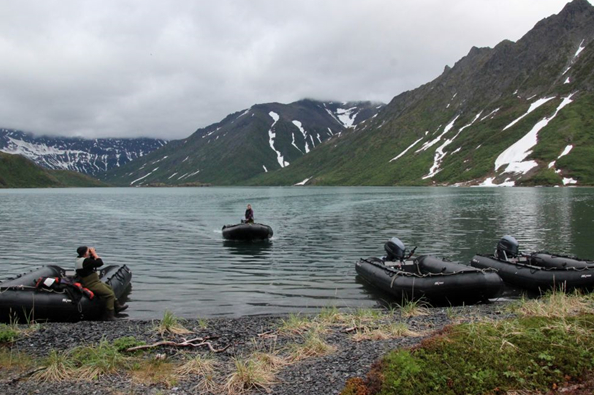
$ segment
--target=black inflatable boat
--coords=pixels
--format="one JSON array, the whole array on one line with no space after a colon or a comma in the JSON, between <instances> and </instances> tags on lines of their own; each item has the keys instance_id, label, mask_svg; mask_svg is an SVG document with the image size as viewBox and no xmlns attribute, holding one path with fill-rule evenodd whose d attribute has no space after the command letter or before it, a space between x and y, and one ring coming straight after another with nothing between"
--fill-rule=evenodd
<instances>
[{"instance_id":1,"label":"black inflatable boat","mask_svg":"<svg viewBox=\"0 0 594 395\"><path fill-rule=\"evenodd\" d=\"M424 299L436 304L447 304L470 303L484 301L498 296L503 288L503 281L493 269L483 270L453 262L448 262L432 256L420 256L411 261L412 253L406 258L404 245L398 238L393 238L384 246L389 256L381 258L369 258L359 260L356 264L356 270L360 277L373 286L390 294L398 300L413 300Z\"/></svg>"},{"instance_id":2,"label":"black inflatable boat","mask_svg":"<svg viewBox=\"0 0 594 395\"><path fill-rule=\"evenodd\" d=\"M67 275L66 271L60 267L52 265L48 265L0 283L0 322L11 322L50 321L73 322L83 320L97 320L101 318L105 308L104 303L96 296L92 296L84 289L76 284L76 280ZM126 265L113 265L106 267L99 272L100 280L111 286L117 298L121 297L130 285L132 274Z\"/></svg>"},{"instance_id":3,"label":"black inflatable boat","mask_svg":"<svg viewBox=\"0 0 594 395\"><path fill-rule=\"evenodd\" d=\"M594 290L594 262L573 257L552 254L544 252L538 252L527 254L519 254L519 244L513 236L504 236L498 243L494 255L484 255L478 254L473 257L471 265L477 268L492 268L496 269L505 282L511 285L536 292L543 292L550 289L571 290L575 289Z\"/></svg>"},{"instance_id":4,"label":"black inflatable boat","mask_svg":"<svg viewBox=\"0 0 594 395\"><path fill-rule=\"evenodd\" d=\"M264 240L273 236L273 231L271 227L267 225L258 223L242 223L240 224L223 226L222 233L224 238L230 240L240 240L244 241L257 240Z\"/></svg>"}]
</instances>

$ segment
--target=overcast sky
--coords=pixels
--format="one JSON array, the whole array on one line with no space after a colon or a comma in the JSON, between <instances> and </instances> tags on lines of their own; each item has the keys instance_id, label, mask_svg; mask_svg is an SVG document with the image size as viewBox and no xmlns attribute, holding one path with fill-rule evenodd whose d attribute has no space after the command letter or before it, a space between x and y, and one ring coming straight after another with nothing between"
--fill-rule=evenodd
<instances>
[{"instance_id":1,"label":"overcast sky","mask_svg":"<svg viewBox=\"0 0 594 395\"><path fill-rule=\"evenodd\" d=\"M227 115L259 103L275 102L288 103L304 98L341 101L362 100L389 102L394 96L428 82L440 75L446 64L451 66L473 47L492 47L504 39L518 40L540 20L561 11L567 0L205 0L198 1L110 0L19 0L0 2L0 127L64 136L185 138L198 129L219 121Z\"/></svg>"}]
</instances>

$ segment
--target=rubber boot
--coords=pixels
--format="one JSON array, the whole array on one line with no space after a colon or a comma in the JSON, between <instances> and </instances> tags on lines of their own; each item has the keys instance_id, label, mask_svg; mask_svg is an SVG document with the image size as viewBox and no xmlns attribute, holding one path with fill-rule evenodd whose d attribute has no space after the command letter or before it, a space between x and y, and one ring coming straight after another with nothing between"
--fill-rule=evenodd
<instances>
[{"instance_id":1,"label":"rubber boot","mask_svg":"<svg viewBox=\"0 0 594 395\"><path fill-rule=\"evenodd\" d=\"M103 320L106 321L116 321L115 315L115 311L113 310L108 310L106 309L103 315Z\"/></svg>"},{"instance_id":2,"label":"rubber boot","mask_svg":"<svg viewBox=\"0 0 594 395\"><path fill-rule=\"evenodd\" d=\"M121 305L117 299L114 304L115 312L116 314L121 312L127 309L128 307L128 305L126 304Z\"/></svg>"}]
</instances>

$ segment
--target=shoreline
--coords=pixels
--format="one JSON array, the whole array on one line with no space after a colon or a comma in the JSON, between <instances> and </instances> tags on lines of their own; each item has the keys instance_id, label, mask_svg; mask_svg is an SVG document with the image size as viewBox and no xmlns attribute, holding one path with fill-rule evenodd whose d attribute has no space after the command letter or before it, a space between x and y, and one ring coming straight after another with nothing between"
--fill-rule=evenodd
<instances>
[{"instance_id":1,"label":"shoreline","mask_svg":"<svg viewBox=\"0 0 594 395\"><path fill-rule=\"evenodd\" d=\"M91 381L73 380L58 382L41 382L28 377L18 379L1 371L0 392L10 394L42 393L48 391L65 394L84 393L126 394L131 393L156 394L218 394L229 393L223 386L233 372L237 361L245 360L258 353L278 356L290 362L276 369L272 382L267 388L253 388L242 393L253 394L266 392L279 395L300 394L339 394L348 379L365 376L373 363L390 350L414 346L447 325L480 320L497 320L511 316L505 312L506 301L469 306L424 308L419 311L425 315L406 316L405 310L368 309L381 313L366 321L369 327L396 326L405 329L403 334L375 340L356 340L357 334L358 317L336 310L321 311L318 316L300 316L308 327L291 329L288 324L296 315L250 316L235 318L191 319L179 321L190 334L159 333L158 326L164 324L164 320L122 320L111 322L46 323L20 337L10 345L1 346L13 353L21 352L31 356L39 362L54 350L65 353L77 347L96 346L102 341L112 342L120 338L129 337L149 345L165 340L180 343L191 338L207 339L211 346L186 347L159 346L142 352L142 359L150 361L158 358L176 367L197 356L211 357L217 362L212 381L217 385L210 391L196 391L204 377L192 375L171 380L139 380L134 371L105 374ZM315 331L331 351L325 354L300 357L290 356L294 349L304 346ZM216 349L225 351L214 353L209 349Z\"/></svg>"}]
</instances>

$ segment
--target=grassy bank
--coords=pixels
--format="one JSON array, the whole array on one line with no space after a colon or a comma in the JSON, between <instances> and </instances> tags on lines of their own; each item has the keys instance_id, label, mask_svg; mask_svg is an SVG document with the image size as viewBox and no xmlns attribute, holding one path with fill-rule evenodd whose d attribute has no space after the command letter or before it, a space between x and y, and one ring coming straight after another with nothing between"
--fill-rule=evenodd
<instances>
[{"instance_id":1,"label":"grassy bank","mask_svg":"<svg viewBox=\"0 0 594 395\"><path fill-rule=\"evenodd\" d=\"M515 318L494 322L477 322L448 326L415 347L392 351L373 367L365 379L360 378L350 379L341 395L438 394L490 394L547 393L580 381L594 370L594 358L591 353L594 348L594 300L592 296L572 295L555 293L538 300L522 301L510 307L515 314Z\"/></svg>"}]
</instances>

